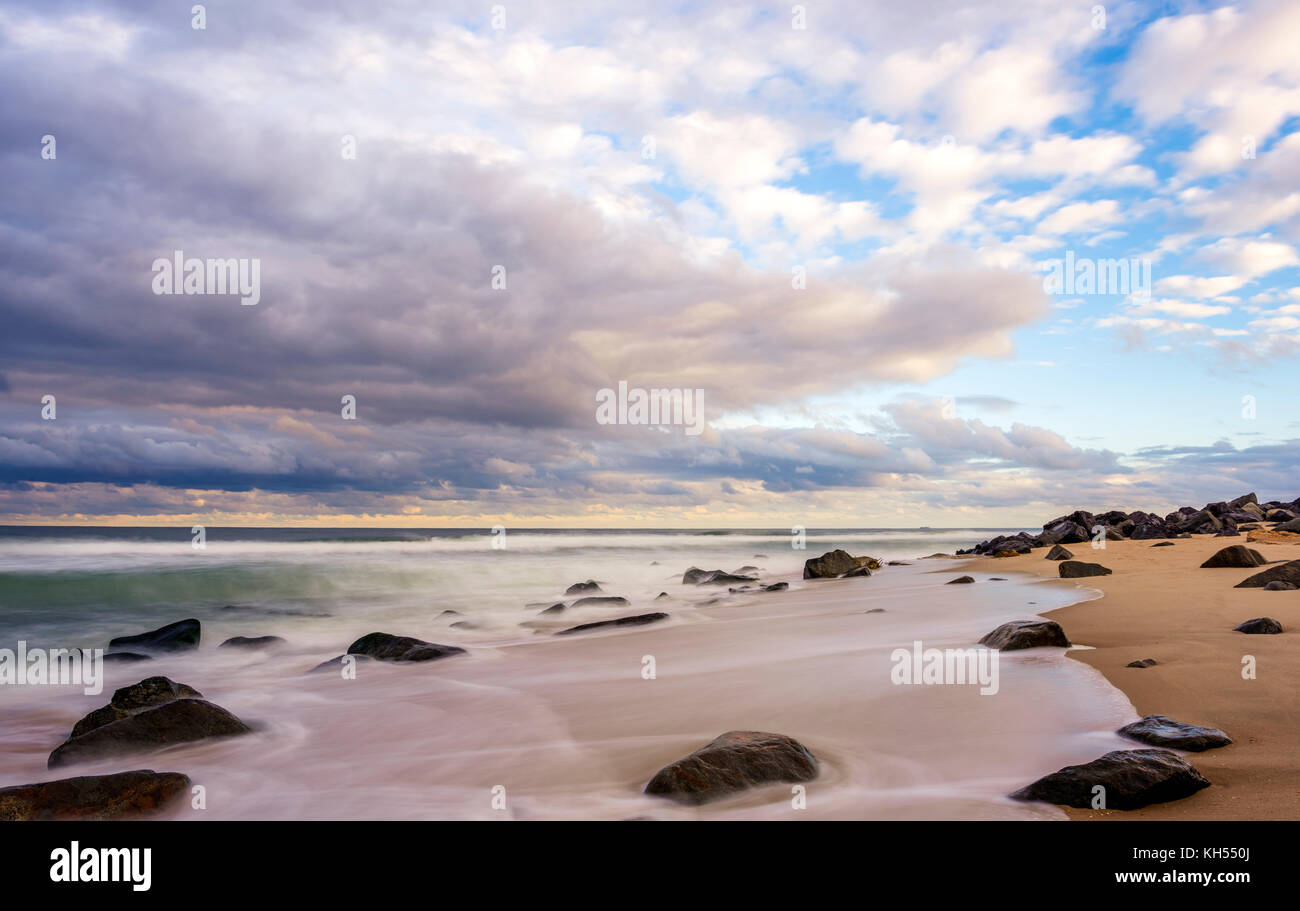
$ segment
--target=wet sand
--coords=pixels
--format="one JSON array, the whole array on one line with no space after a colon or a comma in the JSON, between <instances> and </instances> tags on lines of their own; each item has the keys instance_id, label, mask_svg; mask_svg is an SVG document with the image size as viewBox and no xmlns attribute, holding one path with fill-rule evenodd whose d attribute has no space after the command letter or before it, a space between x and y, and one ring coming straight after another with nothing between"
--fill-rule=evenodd
<instances>
[{"instance_id":1,"label":"wet sand","mask_svg":"<svg viewBox=\"0 0 1300 911\"><path fill-rule=\"evenodd\" d=\"M1066 810L1072 819L1300 819L1300 595L1300 591L1276 592L1232 587L1260 569L1201 569L1199 565L1220 548L1239 543L1254 548L1270 561L1300 559L1300 545L1248 542L1245 535L1229 538L1202 536L1176 540L1173 547L1153 547L1154 541L1111 541L1097 551L1088 544L1068 545L1077 560L1100 563L1114 571L1110 576L1057 581L1058 563L1044 559L1046 548L1013 558L977 558L961 564L975 572L1026 572L1053 581L1044 584L1100 591L1103 596L1044 614L1061 623L1072 642L1093 648L1070 650L1069 656L1096 669L1127 695L1140 714L1163 714L1178 720L1221 728L1235 741L1231 746L1186 756L1214 785L1188 798L1132 811ZM1264 615L1281 621L1285 632L1279 635L1247 635L1232 631L1238 623ZM1256 678L1242 679L1243 656L1256 659ZM1143 669L1125 667L1130 661L1154 657L1159 664Z\"/></svg>"}]
</instances>

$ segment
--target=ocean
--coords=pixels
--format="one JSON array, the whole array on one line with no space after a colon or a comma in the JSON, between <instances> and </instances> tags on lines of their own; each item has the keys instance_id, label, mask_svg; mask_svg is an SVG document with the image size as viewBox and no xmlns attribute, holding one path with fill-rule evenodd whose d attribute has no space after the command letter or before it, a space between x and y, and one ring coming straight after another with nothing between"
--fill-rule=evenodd
<instances>
[{"instance_id":1,"label":"ocean","mask_svg":"<svg viewBox=\"0 0 1300 911\"><path fill-rule=\"evenodd\" d=\"M112 689L158 673L193 686L255 727L253 735L173 748L154 755L88 763L86 773L136 768L184 771L205 788L205 806L181 814L212 819L786 818L1056 818L1059 810L1005 800L1004 793L1070 761L1084 761L1120 744L1111 732L1134 715L1126 699L1095 672L1056 649L1003 656L1001 692L989 697L963 686L898 686L890 681L890 653L904 646L967 647L1000 622L1063 606L1090 596L1061 584L981 577L975 586L944 586L961 562L916 558L950 552L1012 529L809 529L802 543L787 530L551 530L206 528L203 548L195 548L190 528L88 528L0 527L0 647L89 648L191 616L202 621L204 640L197 651L132 665L108 665L105 692L90 697L74 686L0 686L6 736L0 746L0 785L51 779L44 760L81 716L107 702ZM730 729L771 730L797 737L820 758L823 771L797 811L776 787L697 808L682 808L639 793L656 768ZM356 681L306 672L374 630L460 646L469 654L424 665L361 664ZM803 561L835 548L912 564L886 568L863 580L803 581ZM691 566L730 571L753 565L763 583L789 581L790 591L728 593L728 586L684 586L681 574ZM559 615L541 615L571 584L589 579L631 603L622 607L570 607ZM671 615L655 626L556 638L553 633L576 624L651 611ZM267 635L287 639L284 647L250 654L216 647L228 637Z\"/></svg>"}]
</instances>

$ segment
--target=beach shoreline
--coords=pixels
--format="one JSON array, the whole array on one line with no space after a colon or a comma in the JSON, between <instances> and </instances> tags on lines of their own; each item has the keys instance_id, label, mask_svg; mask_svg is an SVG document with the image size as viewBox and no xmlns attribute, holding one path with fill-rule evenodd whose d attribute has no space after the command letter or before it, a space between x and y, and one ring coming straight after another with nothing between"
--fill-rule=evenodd
<instances>
[{"instance_id":1,"label":"beach shoreline","mask_svg":"<svg viewBox=\"0 0 1300 911\"><path fill-rule=\"evenodd\" d=\"M1148 540L1109 541L1096 551L1088 544L1070 545L1079 560L1100 563L1113 571L1111 575L1072 580L1058 578L1059 563L1045 559L1045 547L1014 557L975 557L962 564L974 572L1028 573L1050 585L1097 591L1101 595L1041 614L1060 623L1076 646L1067 655L1097 670L1132 702L1140 715L1163 714L1180 721L1220 728L1233 738L1231 746L1185 755L1213 784L1190 797L1133 810L1065 809L1071 820L1300 820L1300 707L1296 707L1294 686L1300 669L1300 656L1291 645L1300 605L1297 593L1233 588L1259 569L1233 568L1202 569L1200 564L1221 548L1240 543L1257 550L1270 562L1300 559L1300 548L1293 544L1249 542L1238 537L1197 536L1176 539L1169 548ZM1282 621L1284 634L1247 636L1232 629L1240 622L1265 615ZM1255 658L1255 679L1243 679L1243 658ZM1125 665L1146 658L1157 659L1154 667L1132 668Z\"/></svg>"}]
</instances>

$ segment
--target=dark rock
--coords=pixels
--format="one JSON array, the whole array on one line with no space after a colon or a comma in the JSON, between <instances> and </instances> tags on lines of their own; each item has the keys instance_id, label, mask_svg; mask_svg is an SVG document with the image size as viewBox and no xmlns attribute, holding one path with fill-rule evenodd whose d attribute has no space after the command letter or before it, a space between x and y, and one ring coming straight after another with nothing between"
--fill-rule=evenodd
<instances>
[{"instance_id":1,"label":"dark rock","mask_svg":"<svg viewBox=\"0 0 1300 911\"><path fill-rule=\"evenodd\" d=\"M200 641L201 629L200 622L196 619L185 619L145 633L111 639L109 645L110 650L117 649L130 652L177 652L197 648Z\"/></svg>"},{"instance_id":2,"label":"dark rock","mask_svg":"<svg viewBox=\"0 0 1300 911\"><path fill-rule=\"evenodd\" d=\"M145 661L152 660L151 656L128 652L114 652L103 655L103 661L106 663L118 663L127 664Z\"/></svg>"},{"instance_id":3,"label":"dark rock","mask_svg":"<svg viewBox=\"0 0 1300 911\"><path fill-rule=\"evenodd\" d=\"M1229 502L1229 506L1240 509L1249 503L1258 506L1258 500L1256 494L1253 492L1236 498Z\"/></svg>"},{"instance_id":4,"label":"dark rock","mask_svg":"<svg viewBox=\"0 0 1300 911\"><path fill-rule=\"evenodd\" d=\"M1146 658L1128 663L1125 667L1136 668L1145 668L1155 666L1158 662L1153 658Z\"/></svg>"},{"instance_id":5,"label":"dark rock","mask_svg":"<svg viewBox=\"0 0 1300 911\"><path fill-rule=\"evenodd\" d=\"M1116 732L1122 736L1154 746L1198 752L1231 744L1231 739L1221 730L1176 721L1162 715L1152 714L1121 728Z\"/></svg>"},{"instance_id":6,"label":"dark rock","mask_svg":"<svg viewBox=\"0 0 1300 911\"><path fill-rule=\"evenodd\" d=\"M449 616L460 616L460 612L453 609L446 609L437 614L438 619ZM529 607L535 606L530 604Z\"/></svg>"},{"instance_id":7,"label":"dark rock","mask_svg":"<svg viewBox=\"0 0 1300 911\"><path fill-rule=\"evenodd\" d=\"M858 567L858 565L852 556L843 550L838 549L833 551L825 553L819 557L808 559L805 563L803 573L803 579L826 578L836 578Z\"/></svg>"},{"instance_id":8,"label":"dark rock","mask_svg":"<svg viewBox=\"0 0 1300 911\"><path fill-rule=\"evenodd\" d=\"M789 583L783 581L764 586L762 591L769 592L784 591L789 589Z\"/></svg>"},{"instance_id":9,"label":"dark rock","mask_svg":"<svg viewBox=\"0 0 1300 911\"><path fill-rule=\"evenodd\" d=\"M202 693L187 685L177 683L164 676L154 676L115 691L108 705L90 713L77 722L69 737L76 738L90 731L126 717L139 711L181 698L202 698Z\"/></svg>"},{"instance_id":10,"label":"dark rock","mask_svg":"<svg viewBox=\"0 0 1300 911\"><path fill-rule=\"evenodd\" d=\"M1175 546L1174 542L1170 541L1161 541L1150 546L1154 547L1158 547Z\"/></svg>"},{"instance_id":11,"label":"dark rock","mask_svg":"<svg viewBox=\"0 0 1300 911\"><path fill-rule=\"evenodd\" d=\"M1109 575L1113 571L1099 564L1076 561L1066 561L1059 564L1058 571L1060 578L1076 578Z\"/></svg>"},{"instance_id":12,"label":"dark rock","mask_svg":"<svg viewBox=\"0 0 1300 911\"><path fill-rule=\"evenodd\" d=\"M539 613L544 614L554 614L563 612L566 608L565 604L562 602L558 602L546 608Z\"/></svg>"},{"instance_id":13,"label":"dark rock","mask_svg":"<svg viewBox=\"0 0 1300 911\"><path fill-rule=\"evenodd\" d=\"M105 775L76 777L0 789L0 821L71 820L108 820L153 814L190 793L191 781L186 775L174 772L157 773L151 770L136 770Z\"/></svg>"},{"instance_id":14,"label":"dark rock","mask_svg":"<svg viewBox=\"0 0 1300 911\"><path fill-rule=\"evenodd\" d=\"M1006 577L990 577L988 581L1006 581Z\"/></svg>"},{"instance_id":15,"label":"dark rock","mask_svg":"<svg viewBox=\"0 0 1300 911\"><path fill-rule=\"evenodd\" d=\"M1274 531L1300 532L1300 518L1296 518L1285 522L1279 525L1275 526Z\"/></svg>"},{"instance_id":16,"label":"dark rock","mask_svg":"<svg viewBox=\"0 0 1300 911\"><path fill-rule=\"evenodd\" d=\"M479 629L480 626L469 621L457 621L450 624L450 628L457 629L467 629L472 630Z\"/></svg>"},{"instance_id":17,"label":"dark rock","mask_svg":"<svg viewBox=\"0 0 1300 911\"><path fill-rule=\"evenodd\" d=\"M894 560L887 563L888 566L907 566L912 564L908 562Z\"/></svg>"},{"instance_id":18,"label":"dark rock","mask_svg":"<svg viewBox=\"0 0 1300 911\"><path fill-rule=\"evenodd\" d=\"M950 580L944 584L969 584L975 582L974 578L968 575L964 575Z\"/></svg>"},{"instance_id":19,"label":"dark rock","mask_svg":"<svg viewBox=\"0 0 1300 911\"><path fill-rule=\"evenodd\" d=\"M733 575L740 575L757 573L760 571L758 567L751 565L746 565L739 568L733 572Z\"/></svg>"},{"instance_id":20,"label":"dark rock","mask_svg":"<svg viewBox=\"0 0 1300 911\"><path fill-rule=\"evenodd\" d=\"M696 805L727 796L741 790L776 782L799 782L813 780L818 774L817 761L808 749L797 741L785 735L751 731L731 731L720 736L708 744L659 770L645 787L645 794L665 797L682 803Z\"/></svg>"},{"instance_id":21,"label":"dark rock","mask_svg":"<svg viewBox=\"0 0 1300 911\"><path fill-rule=\"evenodd\" d=\"M74 762L85 761L218 737L232 736L247 733L251 730L245 723L223 708L201 699L183 698L166 702L93 729L60 745L49 755L48 766L52 768Z\"/></svg>"},{"instance_id":22,"label":"dark rock","mask_svg":"<svg viewBox=\"0 0 1300 911\"><path fill-rule=\"evenodd\" d=\"M1073 558L1073 553L1060 544L1054 544L1045 556L1045 559L1056 561L1063 560L1068 560Z\"/></svg>"},{"instance_id":23,"label":"dark rock","mask_svg":"<svg viewBox=\"0 0 1300 911\"><path fill-rule=\"evenodd\" d=\"M707 571L692 567L683 575L682 584L693 584L697 585L710 584L733 584L757 581L757 576L732 574L721 570Z\"/></svg>"},{"instance_id":24,"label":"dark rock","mask_svg":"<svg viewBox=\"0 0 1300 911\"><path fill-rule=\"evenodd\" d=\"M1269 583L1275 581L1284 581L1300 587L1300 560L1294 560L1274 566L1251 576L1234 586L1238 588L1263 588Z\"/></svg>"},{"instance_id":25,"label":"dark rock","mask_svg":"<svg viewBox=\"0 0 1300 911\"><path fill-rule=\"evenodd\" d=\"M1233 629L1246 634L1279 634L1284 632L1280 622L1275 619L1266 617L1247 620Z\"/></svg>"},{"instance_id":26,"label":"dark rock","mask_svg":"<svg viewBox=\"0 0 1300 911\"><path fill-rule=\"evenodd\" d=\"M614 619L583 624L557 632L556 635L565 635L610 627L639 626L667 619L669 614L661 612L655 612Z\"/></svg>"},{"instance_id":27,"label":"dark rock","mask_svg":"<svg viewBox=\"0 0 1300 911\"><path fill-rule=\"evenodd\" d=\"M1268 562L1259 552L1244 545L1233 545L1221 549L1201 564L1201 568L1218 568L1222 567L1243 568L1251 568L1264 565Z\"/></svg>"},{"instance_id":28,"label":"dark rock","mask_svg":"<svg viewBox=\"0 0 1300 911\"><path fill-rule=\"evenodd\" d=\"M1279 580L1275 580L1264 586L1264 590L1271 591L1288 591L1297 590L1298 586L1290 582Z\"/></svg>"},{"instance_id":29,"label":"dark rock","mask_svg":"<svg viewBox=\"0 0 1300 911\"><path fill-rule=\"evenodd\" d=\"M842 575L840 578L867 577L871 577L872 573L870 568L866 566L857 566Z\"/></svg>"},{"instance_id":30,"label":"dark rock","mask_svg":"<svg viewBox=\"0 0 1300 911\"><path fill-rule=\"evenodd\" d=\"M1069 647L1071 643L1058 622L1049 620L1021 620L1008 622L996 628L979 640L979 644L999 650L1016 650L1039 647Z\"/></svg>"},{"instance_id":31,"label":"dark rock","mask_svg":"<svg viewBox=\"0 0 1300 911\"><path fill-rule=\"evenodd\" d=\"M1086 809L1093 807L1094 787L1102 786L1106 809L1126 810L1187 797L1211 784L1190 763L1172 751L1160 749L1141 749L1110 752L1086 764L1066 767L1012 793L1011 798L1026 801L1040 801Z\"/></svg>"},{"instance_id":32,"label":"dark rock","mask_svg":"<svg viewBox=\"0 0 1300 911\"><path fill-rule=\"evenodd\" d=\"M564 593L566 596L573 595L582 595L598 593L602 591L598 583L590 579L585 582L580 582L569 586Z\"/></svg>"},{"instance_id":33,"label":"dark rock","mask_svg":"<svg viewBox=\"0 0 1300 911\"><path fill-rule=\"evenodd\" d=\"M654 600L658 601L660 600L671 599L671 596L665 592L661 592Z\"/></svg>"},{"instance_id":34,"label":"dark rock","mask_svg":"<svg viewBox=\"0 0 1300 911\"><path fill-rule=\"evenodd\" d=\"M249 649L259 649L286 644L286 640L281 637L270 635L258 637L233 637L221 643L219 647L224 648Z\"/></svg>"},{"instance_id":35,"label":"dark rock","mask_svg":"<svg viewBox=\"0 0 1300 911\"><path fill-rule=\"evenodd\" d=\"M620 607L630 605L630 601L620 596L593 596L580 598L573 602L572 607Z\"/></svg>"},{"instance_id":36,"label":"dark rock","mask_svg":"<svg viewBox=\"0 0 1300 911\"><path fill-rule=\"evenodd\" d=\"M409 637L401 637L379 632L375 632L362 637L351 644L347 650L348 654L363 655L380 660L396 662L424 662L464 653L464 649L454 646L431 643Z\"/></svg>"}]
</instances>

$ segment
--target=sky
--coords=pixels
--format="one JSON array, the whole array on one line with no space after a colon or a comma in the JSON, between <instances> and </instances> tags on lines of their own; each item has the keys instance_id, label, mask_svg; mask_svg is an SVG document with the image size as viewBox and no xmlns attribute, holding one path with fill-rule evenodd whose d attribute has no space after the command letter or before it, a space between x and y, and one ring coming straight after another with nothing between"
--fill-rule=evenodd
<instances>
[{"instance_id":1,"label":"sky","mask_svg":"<svg viewBox=\"0 0 1300 911\"><path fill-rule=\"evenodd\" d=\"M790 4L209 2L0 2L0 523L596 527L1032 527L1073 508L1166 510L1258 492L1261 500L1300 497L1300 254L1300 3L860 2ZM677 389L703 404L702 423L609 421L597 401L624 382L629 390ZM257 276L255 295L232 294L207 277L207 262L231 260ZM194 285L166 282L175 253L200 262Z\"/></svg>"}]
</instances>

